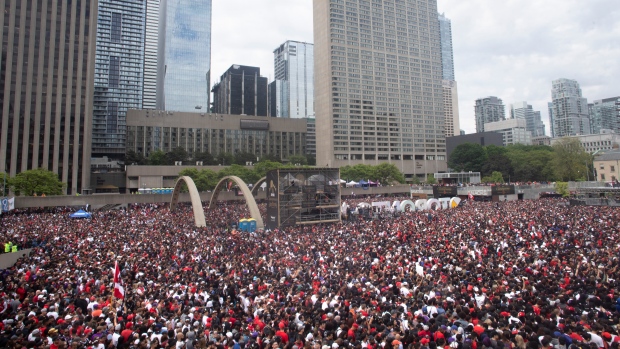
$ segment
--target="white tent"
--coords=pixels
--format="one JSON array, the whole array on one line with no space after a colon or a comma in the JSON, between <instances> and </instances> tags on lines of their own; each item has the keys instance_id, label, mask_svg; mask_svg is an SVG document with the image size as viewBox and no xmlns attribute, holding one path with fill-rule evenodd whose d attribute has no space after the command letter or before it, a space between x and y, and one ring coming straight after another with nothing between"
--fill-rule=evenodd
<instances>
[{"instance_id":1,"label":"white tent","mask_svg":"<svg viewBox=\"0 0 620 349\"><path fill-rule=\"evenodd\" d=\"M346 183L346 187L355 187L353 186L360 184L354 181L349 181L351 182Z\"/></svg>"},{"instance_id":2,"label":"white tent","mask_svg":"<svg viewBox=\"0 0 620 349\"><path fill-rule=\"evenodd\" d=\"M341 184L345 184L347 182L345 180L341 179L339 179L339 183Z\"/></svg>"}]
</instances>

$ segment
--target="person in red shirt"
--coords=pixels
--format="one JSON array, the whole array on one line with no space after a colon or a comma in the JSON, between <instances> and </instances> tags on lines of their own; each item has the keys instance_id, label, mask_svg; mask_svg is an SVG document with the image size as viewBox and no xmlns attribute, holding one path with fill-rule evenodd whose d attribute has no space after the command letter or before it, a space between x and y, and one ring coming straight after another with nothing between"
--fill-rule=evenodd
<instances>
[{"instance_id":1,"label":"person in red shirt","mask_svg":"<svg viewBox=\"0 0 620 349\"><path fill-rule=\"evenodd\" d=\"M274 334L277 336L282 340L283 345L289 344L288 343L289 338L287 333L281 329L280 329Z\"/></svg>"}]
</instances>

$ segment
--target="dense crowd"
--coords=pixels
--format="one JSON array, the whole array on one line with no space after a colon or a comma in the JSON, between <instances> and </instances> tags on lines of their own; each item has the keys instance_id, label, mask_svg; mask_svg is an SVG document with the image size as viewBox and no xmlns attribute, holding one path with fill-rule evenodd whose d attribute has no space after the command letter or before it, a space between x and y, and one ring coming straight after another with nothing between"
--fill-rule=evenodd
<instances>
[{"instance_id":1,"label":"dense crowd","mask_svg":"<svg viewBox=\"0 0 620 349\"><path fill-rule=\"evenodd\" d=\"M473 202L451 210L432 212L410 212L378 218L362 217L336 224L289 227L280 230L243 233L230 230L231 223L249 215L243 204L223 204L207 213L208 228L195 228L189 206L170 213L166 205L133 206L123 210L93 213L93 219L69 219L69 211L17 212L1 216L0 238L34 248L31 254L0 273L0 348L87 348L336 349L527 349L618 348L620 310L618 257L620 250L620 210L607 207L571 207L559 199L502 203ZM119 263L126 296L123 300L113 298L114 263Z\"/></svg>"}]
</instances>

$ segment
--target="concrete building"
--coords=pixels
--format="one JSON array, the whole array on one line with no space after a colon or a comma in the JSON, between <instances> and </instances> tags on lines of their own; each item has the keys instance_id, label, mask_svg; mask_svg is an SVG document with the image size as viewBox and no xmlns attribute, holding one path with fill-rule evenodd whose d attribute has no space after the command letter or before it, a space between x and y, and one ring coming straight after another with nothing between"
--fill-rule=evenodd
<instances>
[{"instance_id":1,"label":"concrete building","mask_svg":"<svg viewBox=\"0 0 620 349\"><path fill-rule=\"evenodd\" d=\"M68 194L80 193L90 185L90 165L96 37L98 1L94 0L14 0L0 2L3 11L0 17L0 36L3 44L0 65L0 83L2 94L2 112L0 123L0 172L7 172L11 176L30 169L43 168L57 173L61 181L67 184L66 190Z\"/></svg>"},{"instance_id":2,"label":"concrete building","mask_svg":"<svg viewBox=\"0 0 620 349\"><path fill-rule=\"evenodd\" d=\"M442 83L444 95L444 105L445 123L444 132L447 137L456 136L460 135L460 124L458 104L458 94L457 85L456 81L443 80Z\"/></svg>"},{"instance_id":3,"label":"concrete building","mask_svg":"<svg viewBox=\"0 0 620 349\"><path fill-rule=\"evenodd\" d=\"M608 151L613 149L617 149L620 145L620 135L607 130L603 133L597 134L593 134L577 136L571 136L567 138L578 138L585 150L590 153L593 153L597 151ZM551 140L551 145L555 144L560 138L555 138Z\"/></svg>"},{"instance_id":4,"label":"concrete building","mask_svg":"<svg viewBox=\"0 0 620 349\"><path fill-rule=\"evenodd\" d=\"M552 119L552 136L555 138L577 135L591 134L587 99L582 96L582 93L578 81L561 78L552 82L552 103L550 107L550 119Z\"/></svg>"},{"instance_id":5,"label":"concrete building","mask_svg":"<svg viewBox=\"0 0 620 349\"><path fill-rule=\"evenodd\" d=\"M122 158L125 153L125 127L126 113L128 109L142 109L144 58L144 41L146 9L144 0L99 0L97 28L97 40L95 72L95 84L93 114L92 147L92 157L99 157L104 156Z\"/></svg>"},{"instance_id":6,"label":"concrete building","mask_svg":"<svg viewBox=\"0 0 620 349\"><path fill-rule=\"evenodd\" d=\"M212 0L189 1L183 0L161 0L159 6L157 76L157 109L162 110L191 112L196 111L203 111L208 112L210 105L211 47Z\"/></svg>"},{"instance_id":7,"label":"concrete building","mask_svg":"<svg viewBox=\"0 0 620 349\"><path fill-rule=\"evenodd\" d=\"M601 182L617 182L620 178L620 152L617 148L613 151L609 151L602 154L596 156L594 160L594 167L597 174L597 180Z\"/></svg>"},{"instance_id":8,"label":"concrete building","mask_svg":"<svg viewBox=\"0 0 620 349\"><path fill-rule=\"evenodd\" d=\"M510 119L524 119L526 122L526 130L530 132L533 137L539 137L545 135L545 126L541 119L541 115L540 111L534 111L532 106L525 102L518 102L510 105Z\"/></svg>"},{"instance_id":9,"label":"concrete building","mask_svg":"<svg viewBox=\"0 0 620 349\"><path fill-rule=\"evenodd\" d=\"M210 113L195 113L149 110L129 110L127 124L127 151L132 150L146 157L153 151L158 150L168 152L177 147L182 147L187 151L190 157L199 152L208 152L214 155L222 153L252 153L259 157L269 154L286 160L290 155L307 154L306 141L307 123L305 119L269 118L257 116L229 115Z\"/></svg>"},{"instance_id":10,"label":"concrete building","mask_svg":"<svg viewBox=\"0 0 620 349\"><path fill-rule=\"evenodd\" d=\"M340 167L346 165L392 163L404 173L406 179L446 171L445 125L443 105L442 70L439 23L437 16L437 4L435 0L406 1L387 0L373 3L366 0L338 1L314 0L315 102L317 133L317 166Z\"/></svg>"},{"instance_id":11,"label":"concrete building","mask_svg":"<svg viewBox=\"0 0 620 349\"><path fill-rule=\"evenodd\" d=\"M156 109L157 105L157 79L158 57L159 25L159 16L160 0L146 0L146 13L145 24L144 47L144 58L143 89L143 94L142 109Z\"/></svg>"},{"instance_id":12,"label":"concrete building","mask_svg":"<svg viewBox=\"0 0 620 349\"><path fill-rule=\"evenodd\" d=\"M502 99L494 96L488 96L490 97L480 98L475 101L475 111L476 133L485 132L485 124L493 122L501 121L506 119L505 111L505 107L503 103Z\"/></svg>"},{"instance_id":13,"label":"concrete building","mask_svg":"<svg viewBox=\"0 0 620 349\"><path fill-rule=\"evenodd\" d=\"M451 137L446 137L447 145L447 149L448 157L458 145L466 143L470 143L479 144L482 146L493 145L499 146L503 146L503 134L496 132L484 132L480 133L467 134Z\"/></svg>"},{"instance_id":14,"label":"concrete building","mask_svg":"<svg viewBox=\"0 0 620 349\"><path fill-rule=\"evenodd\" d=\"M600 100L596 100L591 104L588 105L591 106L590 117L591 131L593 134L597 134L606 129L620 134L620 96L616 97L613 97Z\"/></svg>"},{"instance_id":15,"label":"concrete building","mask_svg":"<svg viewBox=\"0 0 620 349\"><path fill-rule=\"evenodd\" d=\"M299 118L314 117L315 113L314 108L314 44L288 40L278 47L274 52L274 63L275 81L270 84L270 111L268 115L278 117Z\"/></svg>"},{"instance_id":16,"label":"concrete building","mask_svg":"<svg viewBox=\"0 0 620 349\"><path fill-rule=\"evenodd\" d=\"M539 136L535 137L532 137L532 145L541 145L550 146L551 144L551 137L547 136Z\"/></svg>"},{"instance_id":17,"label":"concrete building","mask_svg":"<svg viewBox=\"0 0 620 349\"><path fill-rule=\"evenodd\" d=\"M233 65L220 77L220 82L215 85L212 90L214 99L212 112L220 114L243 115L268 116L268 78L260 76L260 68L240 65Z\"/></svg>"},{"instance_id":18,"label":"concrete building","mask_svg":"<svg viewBox=\"0 0 620 349\"><path fill-rule=\"evenodd\" d=\"M526 120L521 118L516 119L510 119L487 123L484 126L485 130L488 131L501 133L503 138L503 145L506 146L516 144L531 145L531 132L526 129Z\"/></svg>"},{"instance_id":19,"label":"concrete building","mask_svg":"<svg viewBox=\"0 0 620 349\"><path fill-rule=\"evenodd\" d=\"M307 154L310 154L316 156L316 119L314 118L306 118L307 123L306 144L306 150Z\"/></svg>"}]
</instances>

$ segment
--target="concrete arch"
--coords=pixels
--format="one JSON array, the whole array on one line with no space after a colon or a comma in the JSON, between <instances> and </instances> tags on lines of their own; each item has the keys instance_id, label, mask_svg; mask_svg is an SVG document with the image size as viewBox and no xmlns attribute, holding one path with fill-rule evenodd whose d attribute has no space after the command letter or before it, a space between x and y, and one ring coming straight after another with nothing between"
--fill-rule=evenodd
<instances>
[{"instance_id":1,"label":"concrete arch","mask_svg":"<svg viewBox=\"0 0 620 349\"><path fill-rule=\"evenodd\" d=\"M258 193L258 188L266 181L266 177L262 177L264 178L259 179L254 185L251 190L252 195L256 195L257 191Z\"/></svg>"},{"instance_id":2,"label":"concrete arch","mask_svg":"<svg viewBox=\"0 0 620 349\"><path fill-rule=\"evenodd\" d=\"M181 176L176 182L172 196L170 207L170 211L174 211L176 209L182 185L184 183L187 185L192 205L195 221L196 227L206 227L206 222L205 217L200 197L195 184L191 177L187 176Z\"/></svg>"},{"instance_id":3,"label":"concrete arch","mask_svg":"<svg viewBox=\"0 0 620 349\"><path fill-rule=\"evenodd\" d=\"M250 190L243 180L236 176L226 176L220 180L216 186L210 201L209 208L210 209L214 208L218 198L219 194L229 179L235 182L241 190L250 211L251 217L256 220L257 225L257 229L264 229L264 224L257 205L251 191Z\"/></svg>"}]
</instances>

